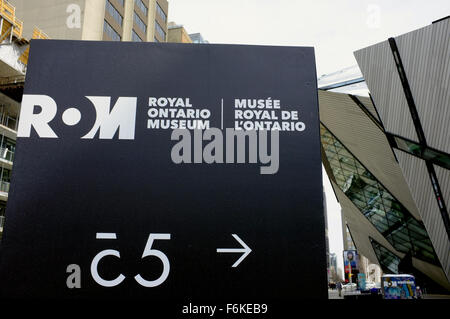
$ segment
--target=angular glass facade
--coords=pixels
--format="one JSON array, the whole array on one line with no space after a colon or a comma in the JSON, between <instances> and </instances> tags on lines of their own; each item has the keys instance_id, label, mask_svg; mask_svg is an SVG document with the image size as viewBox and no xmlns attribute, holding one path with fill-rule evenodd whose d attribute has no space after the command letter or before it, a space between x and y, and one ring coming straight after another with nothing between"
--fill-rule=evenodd
<instances>
[{"instance_id":1,"label":"angular glass facade","mask_svg":"<svg viewBox=\"0 0 450 319\"><path fill-rule=\"evenodd\" d=\"M385 271L388 270L394 274L398 274L398 266L400 262L401 261L399 257L395 255L383 246L371 238L370 239L371 243L377 257L378 261L381 266Z\"/></svg>"},{"instance_id":2,"label":"angular glass facade","mask_svg":"<svg viewBox=\"0 0 450 319\"><path fill-rule=\"evenodd\" d=\"M398 251L404 253L410 252L416 258L438 265L439 263L430 240L423 224L414 218L410 212L397 200L391 194L347 149L322 123L321 126L321 142L332 171L333 175L338 186L361 212L374 226L392 245Z\"/></svg>"}]
</instances>

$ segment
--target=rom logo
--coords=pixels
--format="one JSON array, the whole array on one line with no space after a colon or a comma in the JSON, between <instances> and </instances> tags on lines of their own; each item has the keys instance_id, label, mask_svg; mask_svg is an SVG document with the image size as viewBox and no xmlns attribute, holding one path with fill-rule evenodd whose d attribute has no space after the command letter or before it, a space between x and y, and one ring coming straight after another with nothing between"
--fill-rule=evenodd
<instances>
[{"instance_id":1,"label":"rom logo","mask_svg":"<svg viewBox=\"0 0 450 319\"><path fill-rule=\"evenodd\" d=\"M111 109L111 96L85 96L94 107L96 112L96 117L95 122L89 132L81 137L83 139L93 139L95 135L99 132L99 139L112 139L119 129L118 139L129 140L134 140L137 102L137 97L119 97ZM58 108L54 99L47 95L24 94L21 105L20 118L17 137L30 137L32 127L40 138L59 138L50 125L50 122L56 118ZM65 110L62 114L62 122L68 126L73 126L78 124L82 117L81 111L73 107ZM40 112L35 112L36 107L40 108Z\"/></svg>"}]
</instances>

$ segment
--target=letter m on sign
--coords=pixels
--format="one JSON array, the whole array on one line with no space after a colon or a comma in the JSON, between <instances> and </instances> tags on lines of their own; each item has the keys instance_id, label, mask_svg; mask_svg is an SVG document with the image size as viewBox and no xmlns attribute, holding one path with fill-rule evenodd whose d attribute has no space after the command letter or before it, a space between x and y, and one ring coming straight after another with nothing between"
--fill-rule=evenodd
<instances>
[{"instance_id":1,"label":"letter m on sign","mask_svg":"<svg viewBox=\"0 0 450 319\"><path fill-rule=\"evenodd\" d=\"M101 96L85 96L91 101L95 108L97 117L95 122L91 130L81 138L86 139L92 139L100 129L99 138L102 139L112 139L119 128L118 138L123 139L130 140L134 139L136 115L137 97L119 97L111 111L110 112L111 97Z\"/></svg>"}]
</instances>

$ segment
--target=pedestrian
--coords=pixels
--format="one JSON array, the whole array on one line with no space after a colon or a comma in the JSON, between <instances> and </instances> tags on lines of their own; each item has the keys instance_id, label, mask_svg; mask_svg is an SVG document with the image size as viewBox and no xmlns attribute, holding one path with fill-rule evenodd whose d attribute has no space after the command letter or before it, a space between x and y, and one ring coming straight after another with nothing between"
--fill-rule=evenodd
<instances>
[{"instance_id":1,"label":"pedestrian","mask_svg":"<svg viewBox=\"0 0 450 319\"><path fill-rule=\"evenodd\" d=\"M339 293L339 297L341 297L342 285L343 284L339 281L336 285L337 289Z\"/></svg>"},{"instance_id":2,"label":"pedestrian","mask_svg":"<svg viewBox=\"0 0 450 319\"><path fill-rule=\"evenodd\" d=\"M422 299L423 297L421 289L418 285L416 288L416 298L418 299Z\"/></svg>"}]
</instances>

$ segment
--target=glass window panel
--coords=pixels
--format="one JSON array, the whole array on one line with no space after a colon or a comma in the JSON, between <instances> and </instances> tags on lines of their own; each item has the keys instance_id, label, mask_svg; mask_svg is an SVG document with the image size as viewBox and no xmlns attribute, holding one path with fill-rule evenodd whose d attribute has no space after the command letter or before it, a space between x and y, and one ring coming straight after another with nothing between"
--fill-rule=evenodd
<instances>
[{"instance_id":1,"label":"glass window panel","mask_svg":"<svg viewBox=\"0 0 450 319\"><path fill-rule=\"evenodd\" d=\"M372 185L375 189L376 187L378 192L378 188L377 186L378 184L375 180L368 178L358 171L357 170L358 174L363 181L367 184Z\"/></svg>"},{"instance_id":2,"label":"glass window panel","mask_svg":"<svg viewBox=\"0 0 450 319\"><path fill-rule=\"evenodd\" d=\"M357 200L358 200L364 203L364 205L367 205L367 200L362 191L356 188L349 188L351 189L347 190L346 195L350 198Z\"/></svg>"},{"instance_id":3,"label":"glass window panel","mask_svg":"<svg viewBox=\"0 0 450 319\"><path fill-rule=\"evenodd\" d=\"M401 227L392 232L393 238L394 236L394 241L405 242L406 242L410 243L410 239L406 229L405 229Z\"/></svg>"},{"instance_id":4,"label":"glass window panel","mask_svg":"<svg viewBox=\"0 0 450 319\"><path fill-rule=\"evenodd\" d=\"M384 210L384 206L378 194L370 193L372 192L367 192L365 188L364 190L364 194L367 200L368 204L369 205Z\"/></svg>"},{"instance_id":5,"label":"glass window panel","mask_svg":"<svg viewBox=\"0 0 450 319\"><path fill-rule=\"evenodd\" d=\"M104 20L104 32L114 41L119 41L121 40L121 36L116 32L106 20Z\"/></svg>"},{"instance_id":6,"label":"glass window panel","mask_svg":"<svg viewBox=\"0 0 450 319\"><path fill-rule=\"evenodd\" d=\"M118 11L112 4L109 0L107 0L106 5L106 9L107 11L120 26L122 26L123 18L121 14Z\"/></svg>"},{"instance_id":7,"label":"glass window panel","mask_svg":"<svg viewBox=\"0 0 450 319\"><path fill-rule=\"evenodd\" d=\"M390 213L389 211L386 215L388 220L388 223L391 225L393 225L401 222L401 219L396 216L395 215Z\"/></svg>"},{"instance_id":8,"label":"glass window panel","mask_svg":"<svg viewBox=\"0 0 450 319\"><path fill-rule=\"evenodd\" d=\"M365 210L367 206L364 201L361 201L357 199L353 198L351 198L351 199L353 203L360 211L364 211Z\"/></svg>"},{"instance_id":9,"label":"glass window panel","mask_svg":"<svg viewBox=\"0 0 450 319\"><path fill-rule=\"evenodd\" d=\"M340 174L336 174L336 172L334 175L336 179L336 181L338 185L341 190L344 189L345 184L346 186L347 181L345 177Z\"/></svg>"},{"instance_id":10,"label":"glass window panel","mask_svg":"<svg viewBox=\"0 0 450 319\"><path fill-rule=\"evenodd\" d=\"M424 228L420 226L418 222L415 220L411 220L409 221L408 222L408 228L415 233L421 236L428 238L427 234Z\"/></svg>"},{"instance_id":11,"label":"glass window panel","mask_svg":"<svg viewBox=\"0 0 450 319\"><path fill-rule=\"evenodd\" d=\"M134 12L134 21L141 30L145 33L147 32L147 27L143 20L136 14L138 13Z\"/></svg>"},{"instance_id":12,"label":"glass window panel","mask_svg":"<svg viewBox=\"0 0 450 319\"><path fill-rule=\"evenodd\" d=\"M143 42L143 41L139 36L133 29L132 32L132 41L137 42Z\"/></svg>"},{"instance_id":13,"label":"glass window panel","mask_svg":"<svg viewBox=\"0 0 450 319\"><path fill-rule=\"evenodd\" d=\"M358 166L360 167L358 168L362 170L362 175L370 179L375 180L374 176L368 171L361 166Z\"/></svg>"},{"instance_id":14,"label":"glass window panel","mask_svg":"<svg viewBox=\"0 0 450 319\"><path fill-rule=\"evenodd\" d=\"M359 161L321 124L322 145L326 145L326 155L332 168L333 173L340 188L352 202L361 212L386 238L397 249L405 253L409 251L413 252L415 257L426 261L437 260L435 254L428 236L423 225L416 221L401 203L397 201ZM392 254L387 252L386 248L379 248L379 255L384 258L387 267L395 268L398 264L399 258Z\"/></svg>"},{"instance_id":15,"label":"glass window panel","mask_svg":"<svg viewBox=\"0 0 450 319\"><path fill-rule=\"evenodd\" d=\"M157 1L156 4L156 10L158 14L161 18L164 21L162 22L166 22L167 18L167 16L165 12L163 10L158 3Z\"/></svg>"},{"instance_id":16,"label":"glass window panel","mask_svg":"<svg viewBox=\"0 0 450 319\"><path fill-rule=\"evenodd\" d=\"M433 253L434 251L433 249L428 241L424 242L423 242L419 240L418 241L414 241L414 245L417 250L424 250L430 253Z\"/></svg>"},{"instance_id":17,"label":"glass window panel","mask_svg":"<svg viewBox=\"0 0 450 319\"><path fill-rule=\"evenodd\" d=\"M334 166L338 168L340 168L340 164L338 158L336 154L330 152L326 152L326 154L327 158L330 163L330 165Z\"/></svg>"},{"instance_id":18,"label":"glass window panel","mask_svg":"<svg viewBox=\"0 0 450 319\"><path fill-rule=\"evenodd\" d=\"M430 252L426 250L418 250L417 249L416 254L423 256L424 256L424 258L432 263L436 263L436 257L434 253L435 252Z\"/></svg>"},{"instance_id":19,"label":"glass window panel","mask_svg":"<svg viewBox=\"0 0 450 319\"><path fill-rule=\"evenodd\" d=\"M155 21L155 28L157 32L164 41L165 41L166 38L166 34L162 27L160 26L158 22Z\"/></svg>"},{"instance_id":20,"label":"glass window panel","mask_svg":"<svg viewBox=\"0 0 450 319\"><path fill-rule=\"evenodd\" d=\"M421 232L417 232L412 229L408 226L409 234L411 238L411 240L416 241L428 241L429 239L426 234L424 234Z\"/></svg>"},{"instance_id":21,"label":"glass window panel","mask_svg":"<svg viewBox=\"0 0 450 319\"><path fill-rule=\"evenodd\" d=\"M359 174L364 176L369 177L365 172L367 172L367 171L363 166L358 163L356 163L355 166Z\"/></svg>"},{"instance_id":22,"label":"glass window panel","mask_svg":"<svg viewBox=\"0 0 450 319\"><path fill-rule=\"evenodd\" d=\"M334 166L332 166L333 175L337 178L338 178L345 182L347 181L347 178L342 174L340 169L338 167Z\"/></svg>"},{"instance_id":23,"label":"glass window panel","mask_svg":"<svg viewBox=\"0 0 450 319\"><path fill-rule=\"evenodd\" d=\"M384 218L378 214L374 213L370 218L371 221L377 229L379 231L382 233L386 231L389 228L386 222L385 218Z\"/></svg>"},{"instance_id":24,"label":"glass window panel","mask_svg":"<svg viewBox=\"0 0 450 319\"><path fill-rule=\"evenodd\" d=\"M348 161L342 160L340 157L339 159L340 163L342 166L342 168L350 172L355 175L358 174L356 169L354 165L353 165Z\"/></svg>"},{"instance_id":25,"label":"glass window panel","mask_svg":"<svg viewBox=\"0 0 450 319\"><path fill-rule=\"evenodd\" d=\"M143 0L136 0L136 3L139 8L146 17L148 14L148 9L146 5L141 1Z\"/></svg>"},{"instance_id":26,"label":"glass window panel","mask_svg":"<svg viewBox=\"0 0 450 319\"><path fill-rule=\"evenodd\" d=\"M450 170L450 155L443 152L426 147L412 141L406 140L401 137L390 135L394 137L396 145L393 146L397 148L426 160L432 161L433 163L446 168Z\"/></svg>"},{"instance_id":27,"label":"glass window panel","mask_svg":"<svg viewBox=\"0 0 450 319\"><path fill-rule=\"evenodd\" d=\"M441 153L438 153L438 152L428 148L426 148L423 153L424 158L432 161L436 164L446 168L450 170L450 155Z\"/></svg>"},{"instance_id":28,"label":"glass window panel","mask_svg":"<svg viewBox=\"0 0 450 319\"><path fill-rule=\"evenodd\" d=\"M412 250L412 246L409 243L405 242L401 242L397 241L394 237L394 245L393 243L394 248L400 252L405 253L407 253Z\"/></svg>"},{"instance_id":29,"label":"glass window panel","mask_svg":"<svg viewBox=\"0 0 450 319\"><path fill-rule=\"evenodd\" d=\"M376 242L377 241L371 240L372 246L379 262L382 267L389 270L390 272L394 273L398 273L398 265L400 261L400 259L381 245Z\"/></svg>"},{"instance_id":30,"label":"glass window panel","mask_svg":"<svg viewBox=\"0 0 450 319\"><path fill-rule=\"evenodd\" d=\"M377 182L371 179L366 177L366 176L359 174L358 176L360 177L361 181L363 181L366 185L370 185L373 188L375 188L377 193L379 193L378 187L377 186Z\"/></svg>"}]
</instances>

